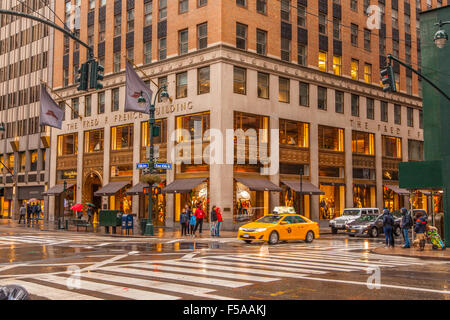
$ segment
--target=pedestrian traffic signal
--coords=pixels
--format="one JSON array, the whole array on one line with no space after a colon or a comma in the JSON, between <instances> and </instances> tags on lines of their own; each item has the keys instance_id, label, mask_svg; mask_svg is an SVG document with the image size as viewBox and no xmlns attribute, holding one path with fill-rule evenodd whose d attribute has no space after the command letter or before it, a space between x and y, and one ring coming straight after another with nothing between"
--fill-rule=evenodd
<instances>
[{"instance_id":1,"label":"pedestrian traffic signal","mask_svg":"<svg viewBox=\"0 0 450 320\"><path fill-rule=\"evenodd\" d=\"M380 74L381 76L381 81L384 86L382 90L386 92L388 91L395 92L397 91L395 77L393 70L392 65L388 65L386 69L381 70Z\"/></svg>"},{"instance_id":2,"label":"pedestrian traffic signal","mask_svg":"<svg viewBox=\"0 0 450 320\"><path fill-rule=\"evenodd\" d=\"M102 83L101 82L104 78L103 73L105 68L96 61L94 60L90 62L90 69L89 84L89 88L92 89L102 89L103 87Z\"/></svg>"},{"instance_id":3,"label":"pedestrian traffic signal","mask_svg":"<svg viewBox=\"0 0 450 320\"><path fill-rule=\"evenodd\" d=\"M75 82L80 84L79 85L77 89L79 91L86 91L88 90L89 70L89 62L85 62L87 63L82 64L81 68L78 71L79 76L78 77Z\"/></svg>"}]
</instances>

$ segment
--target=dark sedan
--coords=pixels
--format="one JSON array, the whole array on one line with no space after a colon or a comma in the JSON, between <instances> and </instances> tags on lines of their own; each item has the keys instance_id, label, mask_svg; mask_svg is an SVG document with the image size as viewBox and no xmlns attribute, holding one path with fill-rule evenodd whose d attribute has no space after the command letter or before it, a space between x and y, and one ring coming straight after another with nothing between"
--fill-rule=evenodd
<instances>
[{"instance_id":1,"label":"dark sedan","mask_svg":"<svg viewBox=\"0 0 450 320\"><path fill-rule=\"evenodd\" d=\"M383 215L367 215L361 217L354 221L348 224L346 230L347 234L351 236L363 236L378 237L378 235L383 233ZM401 234L400 221L395 218L394 231L395 236L400 236Z\"/></svg>"}]
</instances>

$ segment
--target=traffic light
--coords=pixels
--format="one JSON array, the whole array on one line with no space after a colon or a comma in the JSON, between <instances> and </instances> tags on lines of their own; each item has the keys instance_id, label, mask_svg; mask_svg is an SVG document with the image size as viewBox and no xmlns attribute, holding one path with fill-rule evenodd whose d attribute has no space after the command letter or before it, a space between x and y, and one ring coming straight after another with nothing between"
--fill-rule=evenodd
<instances>
[{"instance_id":1,"label":"traffic light","mask_svg":"<svg viewBox=\"0 0 450 320\"><path fill-rule=\"evenodd\" d=\"M102 89L103 87L102 83L99 81L103 81L104 78L103 73L105 68L96 61L94 59L90 64L89 89Z\"/></svg>"},{"instance_id":2,"label":"traffic light","mask_svg":"<svg viewBox=\"0 0 450 320\"><path fill-rule=\"evenodd\" d=\"M79 76L77 77L76 82L77 83L79 83L79 85L77 89L79 91L86 91L88 90L89 70L89 62L85 62L87 63L82 64L80 69L78 71Z\"/></svg>"},{"instance_id":3,"label":"traffic light","mask_svg":"<svg viewBox=\"0 0 450 320\"><path fill-rule=\"evenodd\" d=\"M154 125L153 128L153 137L159 137L160 135L160 126Z\"/></svg>"},{"instance_id":4,"label":"traffic light","mask_svg":"<svg viewBox=\"0 0 450 320\"><path fill-rule=\"evenodd\" d=\"M388 91L395 92L397 91L395 77L393 70L392 65L389 64L386 69L381 70L380 74L381 76L381 81L384 86L382 90L386 92Z\"/></svg>"}]
</instances>

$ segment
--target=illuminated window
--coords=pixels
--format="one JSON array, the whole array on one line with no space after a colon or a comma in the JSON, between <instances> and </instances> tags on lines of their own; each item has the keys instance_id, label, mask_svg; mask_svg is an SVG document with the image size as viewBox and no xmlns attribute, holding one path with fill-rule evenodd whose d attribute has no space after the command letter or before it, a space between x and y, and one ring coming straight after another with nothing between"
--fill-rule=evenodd
<instances>
[{"instance_id":1,"label":"illuminated window","mask_svg":"<svg viewBox=\"0 0 450 320\"><path fill-rule=\"evenodd\" d=\"M269 118L265 116L256 115L243 113L239 112L235 112L234 123L234 130L241 129L245 132L251 129L255 130L259 141L263 143L267 143L269 135ZM261 135L260 129L262 129L263 136L259 136Z\"/></svg>"},{"instance_id":2,"label":"illuminated window","mask_svg":"<svg viewBox=\"0 0 450 320\"><path fill-rule=\"evenodd\" d=\"M24 152L19 152L19 172L25 172L26 166L26 153Z\"/></svg>"},{"instance_id":3,"label":"illuminated window","mask_svg":"<svg viewBox=\"0 0 450 320\"><path fill-rule=\"evenodd\" d=\"M289 79L279 77L279 101L282 102L289 103L290 99L290 83Z\"/></svg>"},{"instance_id":4,"label":"illuminated window","mask_svg":"<svg viewBox=\"0 0 450 320\"><path fill-rule=\"evenodd\" d=\"M261 98L268 99L269 97L269 74L258 72L258 76L257 81L258 81L257 85L258 97Z\"/></svg>"},{"instance_id":5,"label":"illuminated window","mask_svg":"<svg viewBox=\"0 0 450 320\"><path fill-rule=\"evenodd\" d=\"M158 137L153 137L153 144L167 143L167 119L158 119L157 121L156 119L154 126L159 126L160 128L160 133ZM148 121L144 121L141 125L141 135L142 133L141 140L141 146L145 147L146 146L150 146L150 139Z\"/></svg>"},{"instance_id":6,"label":"illuminated window","mask_svg":"<svg viewBox=\"0 0 450 320\"><path fill-rule=\"evenodd\" d=\"M233 87L234 93L242 94L246 95L246 69L241 68L237 67L234 67L234 72Z\"/></svg>"},{"instance_id":7,"label":"illuminated window","mask_svg":"<svg viewBox=\"0 0 450 320\"><path fill-rule=\"evenodd\" d=\"M111 135L112 150L120 150L130 148L133 146L133 124L129 124L131 125L126 125L122 126L112 127L112 137Z\"/></svg>"},{"instance_id":8,"label":"illuminated window","mask_svg":"<svg viewBox=\"0 0 450 320\"><path fill-rule=\"evenodd\" d=\"M176 75L176 97L177 99L182 98L186 98L187 96L187 72L183 72Z\"/></svg>"},{"instance_id":9,"label":"illuminated window","mask_svg":"<svg viewBox=\"0 0 450 320\"><path fill-rule=\"evenodd\" d=\"M344 130L339 128L323 126L319 125L318 130L319 149L322 149L343 152L344 150Z\"/></svg>"},{"instance_id":10,"label":"illuminated window","mask_svg":"<svg viewBox=\"0 0 450 320\"><path fill-rule=\"evenodd\" d=\"M322 51L319 51L319 60L318 62L319 70L323 71L327 71L327 53Z\"/></svg>"},{"instance_id":11,"label":"illuminated window","mask_svg":"<svg viewBox=\"0 0 450 320\"><path fill-rule=\"evenodd\" d=\"M62 135L58 136L58 156L69 155L76 155L78 152L78 135L76 133L72 134Z\"/></svg>"},{"instance_id":12,"label":"illuminated window","mask_svg":"<svg viewBox=\"0 0 450 320\"><path fill-rule=\"evenodd\" d=\"M307 123L300 122L280 119L280 134L279 138L280 144L298 147L303 148L309 148L309 124Z\"/></svg>"},{"instance_id":13,"label":"illuminated window","mask_svg":"<svg viewBox=\"0 0 450 320\"><path fill-rule=\"evenodd\" d=\"M209 113L200 113L202 114L197 114L186 116L176 117L176 129L185 129L189 131L191 140L201 139L205 135L206 131L210 129L210 117ZM180 131L177 138L177 142L183 142L183 137Z\"/></svg>"},{"instance_id":14,"label":"illuminated window","mask_svg":"<svg viewBox=\"0 0 450 320\"><path fill-rule=\"evenodd\" d=\"M371 83L372 81L372 65L366 63L364 67L364 79L366 83Z\"/></svg>"},{"instance_id":15,"label":"illuminated window","mask_svg":"<svg viewBox=\"0 0 450 320\"><path fill-rule=\"evenodd\" d=\"M104 129L99 130L86 131L85 133L85 153L99 152L104 150Z\"/></svg>"},{"instance_id":16,"label":"illuminated window","mask_svg":"<svg viewBox=\"0 0 450 320\"><path fill-rule=\"evenodd\" d=\"M352 59L351 64L351 75L352 79L358 79L359 75L359 62L358 60Z\"/></svg>"},{"instance_id":17,"label":"illuminated window","mask_svg":"<svg viewBox=\"0 0 450 320\"><path fill-rule=\"evenodd\" d=\"M13 171L14 171L15 163L15 157L14 153L11 153L7 155L8 159L7 166Z\"/></svg>"},{"instance_id":18,"label":"illuminated window","mask_svg":"<svg viewBox=\"0 0 450 320\"><path fill-rule=\"evenodd\" d=\"M30 161L31 159L30 167L30 171L35 171L37 170L38 154L36 150L32 150L34 151L30 151Z\"/></svg>"},{"instance_id":19,"label":"illuminated window","mask_svg":"<svg viewBox=\"0 0 450 320\"><path fill-rule=\"evenodd\" d=\"M335 75L341 75L342 66L341 57L339 56L333 56L333 71Z\"/></svg>"},{"instance_id":20,"label":"illuminated window","mask_svg":"<svg viewBox=\"0 0 450 320\"><path fill-rule=\"evenodd\" d=\"M352 134L352 152L354 153L370 155L374 155L375 154L374 145L374 134L372 133L361 132L357 131L353 131Z\"/></svg>"},{"instance_id":21,"label":"illuminated window","mask_svg":"<svg viewBox=\"0 0 450 320\"><path fill-rule=\"evenodd\" d=\"M383 156L386 157L401 159L402 157L402 150L401 139L396 137L386 136L382 135L382 148Z\"/></svg>"},{"instance_id":22,"label":"illuminated window","mask_svg":"<svg viewBox=\"0 0 450 320\"><path fill-rule=\"evenodd\" d=\"M112 165L111 168L111 177L117 177L130 176L130 178L133 174L133 166L131 165Z\"/></svg>"},{"instance_id":23,"label":"illuminated window","mask_svg":"<svg viewBox=\"0 0 450 320\"><path fill-rule=\"evenodd\" d=\"M209 93L210 91L210 68L208 65L207 67L203 67L198 69L198 85L197 83L198 90L198 94L202 94Z\"/></svg>"}]
</instances>

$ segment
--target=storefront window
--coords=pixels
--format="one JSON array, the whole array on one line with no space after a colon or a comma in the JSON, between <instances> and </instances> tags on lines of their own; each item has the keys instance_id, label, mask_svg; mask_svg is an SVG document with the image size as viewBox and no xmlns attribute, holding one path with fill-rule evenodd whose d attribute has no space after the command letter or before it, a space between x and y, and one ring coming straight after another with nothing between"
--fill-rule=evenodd
<instances>
[{"instance_id":1,"label":"storefront window","mask_svg":"<svg viewBox=\"0 0 450 320\"><path fill-rule=\"evenodd\" d=\"M133 166L131 165L114 165L112 166L111 167L111 177L117 177L128 176L132 176L133 172Z\"/></svg>"},{"instance_id":2,"label":"storefront window","mask_svg":"<svg viewBox=\"0 0 450 320\"><path fill-rule=\"evenodd\" d=\"M371 208L376 207L376 187L374 186L358 185L354 185L353 192L353 202L354 202L353 206L356 208Z\"/></svg>"},{"instance_id":3,"label":"storefront window","mask_svg":"<svg viewBox=\"0 0 450 320\"><path fill-rule=\"evenodd\" d=\"M155 126L159 126L160 128L160 133L159 137L155 137L153 138L153 142L154 144L167 143L167 119L160 119L155 121ZM141 136L142 145L143 147L151 145L150 144L150 139L148 122L146 121L141 123L141 130L142 138Z\"/></svg>"},{"instance_id":4,"label":"storefront window","mask_svg":"<svg viewBox=\"0 0 450 320\"><path fill-rule=\"evenodd\" d=\"M387 187L384 187L383 192L383 207L388 209L392 212L393 211L397 211L404 206L403 196L400 196L392 190Z\"/></svg>"},{"instance_id":5,"label":"storefront window","mask_svg":"<svg viewBox=\"0 0 450 320\"><path fill-rule=\"evenodd\" d=\"M207 180L197 186L189 193L175 193L175 208L174 221L179 222L181 211L187 204L194 213L199 203L200 204L206 215L204 222L209 221L209 185Z\"/></svg>"},{"instance_id":6,"label":"storefront window","mask_svg":"<svg viewBox=\"0 0 450 320\"><path fill-rule=\"evenodd\" d=\"M210 127L210 117L209 112L205 113L191 115L178 117L176 118L177 129L185 129L189 131L191 136L191 140L202 139L205 133ZM183 136L181 130L178 133L178 137L177 142L183 142ZM208 140L210 139L205 139Z\"/></svg>"},{"instance_id":7,"label":"storefront window","mask_svg":"<svg viewBox=\"0 0 450 320\"><path fill-rule=\"evenodd\" d=\"M268 143L269 118L264 116L235 112L234 123L234 130L242 129L245 132L250 129L254 129L259 140L260 138L262 143ZM263 130L262 136L260 137L259 129Z\"/></svg>"},{"instance_id":8,"label":"storefront window","mask_svg":"<svg viewBox=\"0 0 450 320\"><path fill-rule=\"evenodd\" d=\"M112 127L112 150L120 150L130 148L132 148L133 144L133 124L129 124L131 125L126 125L122 126Z\"/></svg>"},{"instance_id":9,"label":"storefront window","mask_svg":"<svg viewBox=\"0 0 450 320\"><path fill-rule=\"evenodd\" d=\"M78 135L79 134L76 133L72 134L62 135L58 136L58 156L69 155L76 155L78 152Z\"/></svg>"},{"instance_id":10,"label":"storefront window","mask_svg":"<svg viewBox=\"0 0 450 320\"><path fill-rule=\"evenodd\" d=\"M402 157L401 139L396 137L386 136L382 136L383 157L387 157L401 159Z\"/></svg>"},{"instance_id":11,"label":"storefront window","mask_svg":"<svg viewBox=\"0 0 450 320\"><path fill-rule=\"evenodd\" d=\"M115 195L110 197L110 209L113 210L119 210L125 214L131 214L132 212L132 196L126 195L124 193L126 188L125 188L121 190L121 192Z\"/></svg>"},{"instance_id":12,"label":"storefront window","mask_svg":"<svg viewBox=\"0 0 450 320\"><path fill-rule=\"evenodd\" d=\"M354 131L352 133L352 152L354 153L370 155L374 155L375 150L374 149L374 135L375 134L362 132Z\"/></svg>"},{"instance_id":13,"label":"storefront window","mask_svg":"<svg viewBox=\"0 0 450 320\"><path fill-rule=\"evenodd\" d=\"M161 193L161 189L165 187L165 183L161 182L156 188L153 188L153 197L152 195L153 203L153 212L152 216L153 220L153 224L156 226L164 226L166 221L166 194ZM142 199L140 205L144 206L143 210L139 210L140 218L148 218L148 201L149 197L146 195L141 197ZM141 213L143 214L141 217Z\"/></svg>"},{"instance_id":14,"label":"storefront window","mask_svg":"<svg viewBox=\"0 0 450 320\"><path fill-rule=\"evenodd\" d=\"M99 152L104 150L104 129L99 130L86 131L85 133L85 153Z\"/></svg>"},{"instance_id":15,"label":"storefront window","mask_svg":"<svg viewBox=\"0 0 450 320\"><path fill-rule=\"evenodd\" d=\"M35 171L37 170L38 154L36 150L32 150L34 151L30 151L30 157L31 161L30 166L30 171Z\"/></svg>"},{"instance_id":16,"label":"storefront window","mask_svg":"<svg viewBox=\"0 0 450 320\"><path fill-rule=\"evenodd\" d=\"M270 205L269 200L269 191L253 191L243 184L239 182L235 182L236 197L235 210L234 210L236 222L240 222L249 220L253 221L258 219L264 215L268 214Z\"/></svg>"},{"instance_id":17,"label":"storefront window","mask_svg":"<svg viewBox=\"0 0 450 320\"><path fill-rule=\"evenodd\" d=\"M319 149L323 149L342 152L344 151L344 130L342 129L332 127L320 126L319 124L318 131L319 145Z\"/></svg>"},{"instance_id":18,"label":"storefront window","mask_svg":"<svg viewBox=\"0 0 450 320\"><path fill-rule=\"evenodd\" d=\"M309 124L305 123L287 120L280 120L280 144L294 146L302 148L309 148Z\"/></svg>"},{"instance_id":19,"label":"storefront window","mask_svg":"<svg viewBox=\"0 0 450 320\"><path fill-rule=\"evenodd\" d=\"M333 219L340 216L345 207L345 186L341 185L336 185L320 184L320 188L325 194L320 196L319 204L320 212L320 219L328 220Z\"/></svg>"},{"instance_id":20,"label":"storefront window","mask_svg":"<svg viewBox=\"0 0 450 320\"><path fill-rule=\"evenodd\" d=\"M282 192L280 194L281 197L280 201L280 205L286 206L294 208L296 212L310 219L310 213L311 209L310 206L311 196L309 195L303 194L302 204L303 208L300 208L300 193L296 192L283 184L282 188Z\"/></svg>"}]
</instances>

